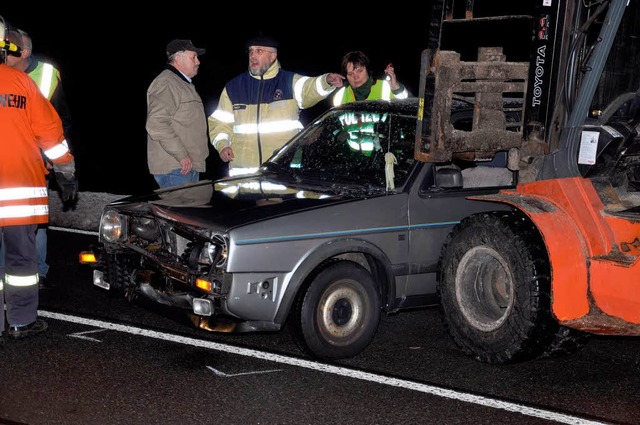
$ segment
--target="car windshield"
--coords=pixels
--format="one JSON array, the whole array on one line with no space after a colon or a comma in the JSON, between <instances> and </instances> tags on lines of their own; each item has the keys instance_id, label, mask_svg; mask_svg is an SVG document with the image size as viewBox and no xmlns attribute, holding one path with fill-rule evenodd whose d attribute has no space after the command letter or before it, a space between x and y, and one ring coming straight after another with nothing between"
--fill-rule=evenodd
<instances>
[{"instance_id":1,"label":"car windshield","mask_svg":"<svg viewBox=\"0 0 640 425\"><path fill-rule=\"evenodd\" d=\"M379 188L384 189L388 187L388 178L393 179L393 186L398 187L404 185L414 161L413 155L415 139L416 117L372 111L337 109L331 111L309 126L266 162L262 168L265 173L269 171L294 178L298 181L312 182L331 185L354 184L374 189Z\"/></svg>"}]
</instances>

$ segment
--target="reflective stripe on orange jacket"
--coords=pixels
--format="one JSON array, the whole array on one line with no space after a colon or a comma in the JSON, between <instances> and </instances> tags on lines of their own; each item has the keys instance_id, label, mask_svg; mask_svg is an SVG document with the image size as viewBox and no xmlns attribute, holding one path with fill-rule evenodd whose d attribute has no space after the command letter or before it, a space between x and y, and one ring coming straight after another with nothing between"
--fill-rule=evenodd
<instances>
[{"instance_id":1,"label":"reflective stripe on orange jacket","mask_svg":"<svg viewBox=\"0 0 640 425\"><path fill-rule=\"evenodd\" d=\"M54 164L64 164L74 160L64 138L61 120L51 103L42 95L37 85L27 74L0 63L0 141L0 226L48 223L48 197L45 180L45 176L48 172L43 164L41 150Z\"/></svg>"}]
</instances>

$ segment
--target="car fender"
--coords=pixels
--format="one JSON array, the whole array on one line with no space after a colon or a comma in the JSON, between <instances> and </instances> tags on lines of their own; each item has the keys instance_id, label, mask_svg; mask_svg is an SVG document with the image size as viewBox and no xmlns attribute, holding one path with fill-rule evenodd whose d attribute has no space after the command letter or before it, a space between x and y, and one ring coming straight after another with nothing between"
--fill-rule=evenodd
<instances>
[{"instance_id":1,"label":"car fender","mask_svg":"<svg viewBox=\"0 0 640 425\"><path fill-rule=\"evenodd\" d=\"M275 323L284 323L298 294L303 285L318 266L330 259L344 255L349 259L349 254L359 254L372 257L383 267L375 267L373 271L371 262L358 262L371 271L374 280L380 284L379 288L383 305L394 282L391 263L385 253L379 248L370 242L362 239L351 238L329 240L320 245L306 256L302 260L296 268L291 277L287 291L284 295L275 319Z\"/></svg>"}]
</instances>

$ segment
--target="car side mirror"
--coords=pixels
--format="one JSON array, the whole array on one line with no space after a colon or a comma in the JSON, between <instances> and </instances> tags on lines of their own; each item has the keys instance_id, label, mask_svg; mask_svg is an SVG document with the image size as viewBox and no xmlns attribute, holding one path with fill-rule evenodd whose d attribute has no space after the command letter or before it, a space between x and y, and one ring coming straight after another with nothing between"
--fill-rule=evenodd
<instances>
[{"instance_id":1,"label":"car side mirror","mask_svg":"<svg viewBox=\"0 0 640 425\"><path fill-rule=\"evenodd\" d=\"M456 168L447 167L447 168L442 167L437 169L435 178L436 186L443 188L463 188L463 180L462 173L460 169L456 167Z\"/></svg>"}]
</instances>

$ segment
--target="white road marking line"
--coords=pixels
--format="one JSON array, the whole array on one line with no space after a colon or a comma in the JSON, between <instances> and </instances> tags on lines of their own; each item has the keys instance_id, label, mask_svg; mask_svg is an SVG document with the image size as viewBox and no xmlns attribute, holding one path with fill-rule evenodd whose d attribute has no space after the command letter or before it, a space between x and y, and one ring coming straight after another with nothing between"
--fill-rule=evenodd
<instances>
[{"instance_id":1,"label":"white road marking line","mask_svg":"<svg viewBox=\"0 0 640 425\"><path fill-rule=\"evenodd\" d=\"M99 232L97 231L90 231L77 229L69 228L65 228L54 226L49 226L48 229L52 230L61 231L65 232L82 234L95 236L99 236Z\"/></svg>"},{"instance_id":2,"label":"white road marking line","mask_svg":"<svg viewBox=\"0 0 640 425\"><path fill-rule=\"evenodd\" d=\"M95 338L84 336L85 334L103 332L106 330L104 329L96 329L98 330L93 330L75 333L68 335L71 337L93 341L102 343L102 341L96 338Z\"/></svg>"},{"instance_id":3,"label":"white road marking line","mask_svg":"<svg viewBox=\"0 0 640 425\"><path fill-rule=\"evenodd\" d=\"M607 425L607 423L595 421L519 404L461 392L424 384L402 379L386 377L372 373L320 363L313 361L289 357L282 355L263 352L256 350L231 346L220 343L182 336L96 320L39 310L38 314L43 317L131 334L197 347L215 350L308 369L376 383L410 390L450 399L492 408L571 425Z\"/></svg>"},{"instance_id":4,"label":"white road marking line","mask_svg":"<svg viewBox=\"0 0 640 425\"><path fill-rule=\"evenodd\" d=\"M279 369L269 370L264 371L242 372L243 373L228 374L212 367L213 366L206 366L207 368L208 369L212 371L215 375L226 378L231 377L241 376L248 375L263 374L268 373L279 372L283 370Z\"/></svg>"}]
</instances>

